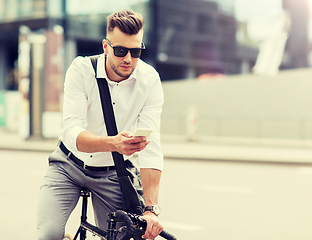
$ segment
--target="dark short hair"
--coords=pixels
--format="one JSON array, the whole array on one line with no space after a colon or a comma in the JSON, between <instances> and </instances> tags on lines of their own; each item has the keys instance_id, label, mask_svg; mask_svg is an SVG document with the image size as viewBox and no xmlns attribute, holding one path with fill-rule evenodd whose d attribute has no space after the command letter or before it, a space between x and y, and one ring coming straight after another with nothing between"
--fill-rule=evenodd
<instances>
[{"instance_id":1,"label":"dark short hair","mask_svg":"<svg viewBox=\"0 0 312 240\"><path fill-rule=\"evenodd\" d=\"M113 31L115 27L119 28L122 32L130 35L134 35L138 33L143 27L144 21L142 15L129 9L123 9L125 10L118 11L109 15L107 18L107 33Z\"/></svg>"}]
</instances>

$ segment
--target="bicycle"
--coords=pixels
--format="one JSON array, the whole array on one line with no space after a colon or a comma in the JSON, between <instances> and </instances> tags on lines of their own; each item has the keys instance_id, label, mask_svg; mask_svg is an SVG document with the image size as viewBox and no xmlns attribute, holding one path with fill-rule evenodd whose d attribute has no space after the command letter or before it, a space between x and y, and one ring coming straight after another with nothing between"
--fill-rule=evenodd
<instances>
[{"instance_id":1,"label":"bicycle","mask_svg":"<svg viewBox=\"0 0 312 240\"><path fill-rule=\"evenodd\" d=\"M80 235L80 240L85 240L87 231L91 232L95 236L97 236L104 240L129 240L133 237L137 236L138 232L142 236L146 229L146 221L139 218L139 216L120 210L108 214L108 227L107 232L87 222L87 207L88 199L90 196L90 190L83 188L80 195L82 198L82 207L81 222L79 227L73 239L74 240ZM164 230L160 234L160 236L166 239L170 240L174 240L178 239L171 234ZM117 222L121 222L125 224L121 228L117 230ZM121 237L117 239L117 233L122 233ZM64 236L63 240L70 239L65 237Z\"/></svg>"}]
</instances>

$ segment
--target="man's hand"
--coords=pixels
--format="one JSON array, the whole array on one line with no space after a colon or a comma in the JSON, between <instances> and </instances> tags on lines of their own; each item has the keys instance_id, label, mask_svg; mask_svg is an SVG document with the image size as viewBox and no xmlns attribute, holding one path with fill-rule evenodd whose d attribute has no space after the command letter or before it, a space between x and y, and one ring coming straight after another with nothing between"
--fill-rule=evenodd
<instances>
[{"instance_id":1,"label":"man's hand","mask_svg":"<svg viewBox=\"0 0 312 240\"><path fill-rule=\"evenodd\" d=\"M147 222L147 225L145 233L142 237L146 239L153 239L157 237L161 232L163 229L163 228L159 221L158 217L152 213L147 211L143 214L145 215L140 218L143 219Z\"/></svg>"},{"instance_id":2,"label":"man's hand","mask_svg":"<svg viewBox=\"0 0 312 240\"><path fill-rule=\"evenodd\" d=\"M146 148L146 147L150 142L144 137L134 137L132 136L134 135L129 132L124 131L115 136L114 140L114 144L116 148L115 152L116 151L124 155L129 156L130 156L137 152L141 151Z\"/></svg>"},{"instance_id":3,"label":"man's hand","mask_svg":"<svg viewBox=\"0 0 312 240\"><path fill-rule=\"evenodd\" d=\"M144 137L133 137L133 134L125 131L120 133L115 136L110 136L106 137L102 136L97 136L87 131L83 131L78 135L76 143L79 151L90 153L97 152L110 152L115 151L120 153L124 155L131 156L131 155L144 149L150 142Z\"/></svg>"}]
</instances>

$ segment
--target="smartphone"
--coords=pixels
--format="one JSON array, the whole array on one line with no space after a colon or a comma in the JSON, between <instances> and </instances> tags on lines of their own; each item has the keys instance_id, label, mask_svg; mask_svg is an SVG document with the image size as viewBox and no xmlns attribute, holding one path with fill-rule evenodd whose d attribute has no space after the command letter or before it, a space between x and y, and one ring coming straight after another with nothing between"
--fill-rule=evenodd
<instances>
[{"instance_id":1,"label":"smartphone","mask_svg":"<svg viewBox=\"0 0 312 240\"><path fill-rule=\"evenodd\" d=\"M152 129L144 128L140 128L138 129L137 129L134 135L135 136L145 136L146 138L147 139L150 135L152 133Z\"/></svg>"}]
</instances>

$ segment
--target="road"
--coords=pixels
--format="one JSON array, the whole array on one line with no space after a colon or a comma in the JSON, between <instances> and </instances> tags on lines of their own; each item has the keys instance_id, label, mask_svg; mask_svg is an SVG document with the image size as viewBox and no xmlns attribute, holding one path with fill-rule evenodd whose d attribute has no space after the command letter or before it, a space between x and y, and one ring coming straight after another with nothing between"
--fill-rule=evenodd
<instances>
[{"instance_id":1,"label":"road","mask_svg":"<svg viewBox=\"0 0 312 240\"><path fill-rule=\"evenodd\" d=\"M165 228L176 235L179 240L200 239L228 240L232 239L247 240L308 240L312 239L312 165L255 163L241 162L211 161L181 160L177 159L165 159L165 169L162 177L160 195L160 203L162 210L160 218ZM39 190L47 165L48 153L11 151L0 151L1 167L0 181L1 199L0 197L1 217L0 223L1 240L35 240L36 207ZM67 228L67 232L74 232L79 222L80 205L71 216ZM89 218L92 223L92 211L90 207Z\"/></svg>"}]
</instances>

